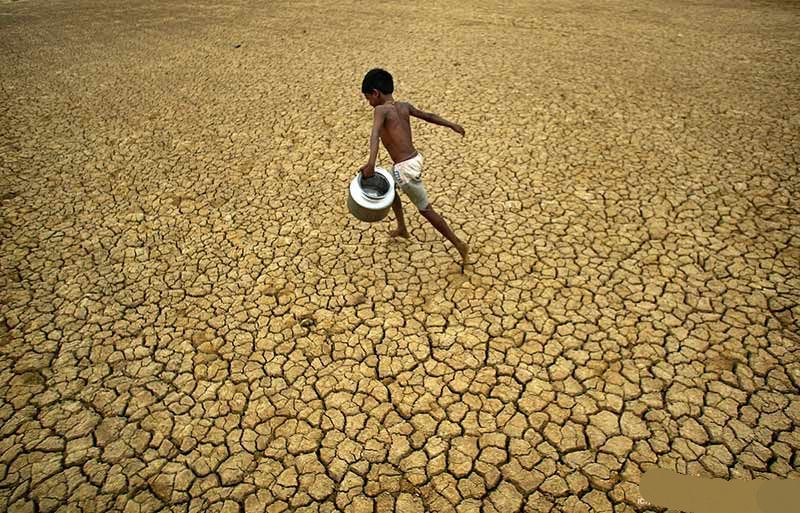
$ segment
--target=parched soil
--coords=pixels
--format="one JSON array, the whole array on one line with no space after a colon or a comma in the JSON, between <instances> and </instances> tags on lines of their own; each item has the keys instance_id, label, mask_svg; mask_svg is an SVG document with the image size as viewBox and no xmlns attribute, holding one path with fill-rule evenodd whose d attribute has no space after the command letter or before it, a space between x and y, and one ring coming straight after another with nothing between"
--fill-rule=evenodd
<instances>
[{"instance_id":1,"label":"parched soil","mask_svg":"<svg viewBox=\"0 0 800 513\"><path fill-rule=\"evenodd\" d=\"M356 1L1 1L0 7L0 511L21 512L501 512L663 512L640 496L640 477L651 467L729 479L800 479L800 3L732 0L354 2ZM377 65L395 74L396 98L463 124L467 137L415 120L415 143L425 158L424 180L435 207L473 250L462 274L456 251L403 199L412 238L392 241L393 216L376 225L358 222L346 209L346 186L367 157L372 112L360 92L361 77Z\"/></svg>"}]
</instances>

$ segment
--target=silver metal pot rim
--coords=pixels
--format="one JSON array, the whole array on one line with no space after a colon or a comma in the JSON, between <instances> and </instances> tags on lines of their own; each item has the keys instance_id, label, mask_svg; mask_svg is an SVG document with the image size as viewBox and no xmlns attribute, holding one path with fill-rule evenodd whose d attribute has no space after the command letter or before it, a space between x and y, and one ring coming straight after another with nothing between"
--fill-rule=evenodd
<instances>
[{"instance_id":1,"label":"silver metal pot rim","mask_svg":"<svg viewBox=\"0 0 800 513\"><path fill-rule=\"evenodd\" d=\"M364 188L364 180L365 180L361 174L357 175L359 188L363 197L371 201L379 201L387 195L392 187L392 183L388 180L380 173L376 173L373 177L368 178L367 180L377 180L382 182L381 186L385 184L386 192L377 196L368 194Z\"/></svg>"},{"instance_id":2,"label":"silver metal pot rim","mask_svg":"<svg viewBox=\"0 0 800 513\"><path fill-rule=\"evenodd\" d=\"M376 175L380 175L388 185L388 190L386 194L378 198L367 195L361 187L360 181L361 177L360 173L356 175L350 183L349 194L356 204L364 208L371 210L382 210L391 206L394 200L395 191L394 186L394 179L388 171L380 167L376 167L375 170Z\"/></svg>"}]
</instances>

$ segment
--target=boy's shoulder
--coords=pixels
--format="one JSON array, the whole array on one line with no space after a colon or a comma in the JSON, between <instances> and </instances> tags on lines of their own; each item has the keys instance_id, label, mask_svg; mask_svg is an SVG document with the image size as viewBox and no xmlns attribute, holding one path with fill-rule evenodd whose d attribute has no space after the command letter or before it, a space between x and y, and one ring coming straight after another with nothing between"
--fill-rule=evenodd
<instances>
[{"instance_id":1,"label":"boy's shoulder","mask_svg":"<svg viewBox=\"0 0 800 513\"><path fill-rule=\"evenodd\" d=\"M408 113L413 109L410 103L406 102L397 101L392 104L385 104L374 107L375 116L377 117L392 116L395 112Z\"/></svg>"},{"instance_id":2,"label":"boy's shoulder","mask_svg":"<svg viewBox=\"0 0 800 513\"><path fill-rule=\"evenodd\" d=\"M391 110L397 107L404 108L408 108L413 107L409 101L396 101L392 103L385 103L374 108L376 109Z\"/></svg>"}]
</instances>

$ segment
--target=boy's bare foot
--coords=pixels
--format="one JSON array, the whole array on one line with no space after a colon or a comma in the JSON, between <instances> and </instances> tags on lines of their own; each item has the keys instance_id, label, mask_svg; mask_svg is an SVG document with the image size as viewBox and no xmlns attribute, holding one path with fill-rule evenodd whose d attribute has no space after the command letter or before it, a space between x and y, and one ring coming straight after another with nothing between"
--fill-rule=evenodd
<instances>
[{"instance_id":1,"label":"boy's bare foot","mask_svg":"<svg viewBox=\"0 0 800 513\"><path fill-rule=\"evenodd\" d=\"M410 236L407 230L396 229L390 231L390 236L394 238L400 237L408 239Z\"/></svg>"},{"instance_id":2,"label":"boy's bare foot","mask_svg":"<svg viewBox=\"0 0 800 513\"><path fill-rule=\"evenodd\" d=\"M469 247L466 243L462 243L456 246L456 247L459 252L461 256L461 264L462 272L465 264L466 264L467 256L469 252Z\"/></svg>"}]
</instances>

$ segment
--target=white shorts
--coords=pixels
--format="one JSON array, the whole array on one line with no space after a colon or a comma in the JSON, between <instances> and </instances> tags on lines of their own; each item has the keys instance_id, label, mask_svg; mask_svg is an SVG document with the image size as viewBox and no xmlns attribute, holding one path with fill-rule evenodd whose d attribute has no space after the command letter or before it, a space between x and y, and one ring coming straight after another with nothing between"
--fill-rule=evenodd
<instances>
[{"instance_id":1,"label":"white shorts","mask_svg":"<svg viewBox=\"0 0 800 513\"><path fill-rule=\"evenodd\" d=\"M418 153L415 157L395 164L393 165L392 170L397 186L404 192L419 210L423 210L428 207L429 203L426 190L422 182L423 160L422 155Z\"/></svg>"}]
</instances>

